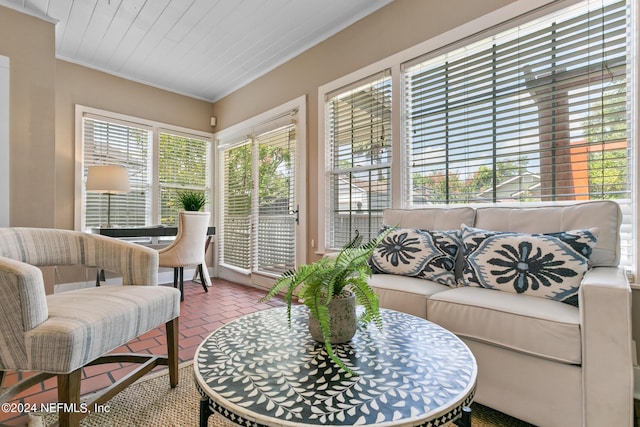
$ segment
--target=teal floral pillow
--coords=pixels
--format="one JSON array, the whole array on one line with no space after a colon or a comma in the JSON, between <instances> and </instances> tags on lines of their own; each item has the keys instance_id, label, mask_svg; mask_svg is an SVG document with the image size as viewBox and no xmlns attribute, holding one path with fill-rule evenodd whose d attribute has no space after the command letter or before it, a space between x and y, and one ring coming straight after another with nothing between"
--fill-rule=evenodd
<instances>
[{"instance_id":1,"label":"teal floral pillow","mask_svg":"<svg viewBox=\"0 0 640 427\"><path fill-rule=\"evenodd\" d=\"M456 286L455 274L454 270L456 258L461 247L461 243L458 231L431 231L409 228L394 228L383 240L374 251L369 262L374 274L384 273L408 276L431 280L443 284L451 286ZM382 232L386 230L389 226L383 226Z\"/></svg>"},{"instance_id":2,"label":"teal floral pillow","mask_svg":"<svg viewBox=\"0 0 640 427\"><path fill-rule=\"evenodd\" d=\"M511 232L500 232L478 229L462 225L461 236L464 247L464 256L463 285L475 286L547 298L578 306L578 290L583 277L589 267L589 258L597 242L598 228L542 234L526 234Z\"/></svg>"}]
</instances>

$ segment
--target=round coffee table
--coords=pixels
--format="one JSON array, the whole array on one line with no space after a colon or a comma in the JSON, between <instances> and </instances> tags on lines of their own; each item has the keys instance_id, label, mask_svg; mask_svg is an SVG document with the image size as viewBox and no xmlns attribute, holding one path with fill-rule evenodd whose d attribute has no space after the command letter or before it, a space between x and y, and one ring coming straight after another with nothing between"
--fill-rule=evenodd
<instances>
[{"instance_id":1,"label":"round coffee table","mask_svg":"<svg viewBox=\"0 0 640 427\"><path fill-rule=\"evenodd\" d=\"M193 359L196 386L202 397L200 405L200 426L206 427L209 415L216 413L240 426L255 426L382 425L387 426L439 426L455 420L462 425L470 425L469 407L475 391L477 368L475 359L468 347L452 333L431 322L408 314L382 309L383 327L381 332L372 324L359 328L354 338L347 344L334 345L334 351L358 376L349 375L335 365L327 355L323 345L312 339L307 330L308 312L305 306L294 306L292 310L291 329L288 325L286 307L265 310L241 317L215 331L200 344Z\"/></svg>"}]
</instances>

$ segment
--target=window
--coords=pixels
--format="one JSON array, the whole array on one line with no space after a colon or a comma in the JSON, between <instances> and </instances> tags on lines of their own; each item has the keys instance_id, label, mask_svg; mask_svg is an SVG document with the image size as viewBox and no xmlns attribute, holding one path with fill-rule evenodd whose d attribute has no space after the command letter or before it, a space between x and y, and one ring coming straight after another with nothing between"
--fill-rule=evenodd
<instances>
[{"instance_id":1,"label":"window","mask_svg":"<svg viewBox=\"0 0 640 427\"><path fill-rule=\"evenodd\" d=\"M83 181L86 181L88 166L112 164L125 166L128 170L131 189L129 193L111 196L111 223L120 226L142 226L151 224L150 211L150 202L151 150L152 134L151 129L122 122L108 121L104 118L86 115L83 119ZM83 198L84 204L83 229L94 227L99 227L107 223L108 200L106 195L86 191Z\"/></svg>"},{"instance_id":2,"label":"window","mask_svg":"<svg viewBox=\"0 0 640 427\"><path fill-rule=\"evenodd\" d=\"M295 124L287 124L268 131L252 135L237 146L223 151L224 161L224 178L223 227L224 244L222 248L223 263L245 270L255 269L267 273L281 274L295 266L295 219L291 212L297 209L294 192L295 170Z\"/></svg>"},{"instance_id":3,"label":"window","mask_svg":"<svg viewBox=\"0 0 640 427\"><path fill-rule=\"evenodd\" d=\"M253 183L252 174L252 151L251 140L246 139L237 146L224 151L222 168L224 172L223 185L222 238L225 244L221 246L221 262L240 269L247 270L251 269L251 199Z\"/></svg>"},{"instance_id":4,"label":"window","mask_svg":"<svg viewBox=\"0 0 640 427\"><path fill-rule=\"evenodd\" d=\"M570 200L596 198L628 198L626 153L628 149L626 126L626 9L623 1L589 11L584 5L571 8L457 49L405 66L404 79L406 94L405 127L411 188L407 189L408 204L518 200Z\"/></svg>"},{"instance_id":5,"label":"window","mask_svg":"<svg viewBox=\"0 0 640 427\"><path fill-rule=\"evenodd\" d=\"M329 214L328 247L337 249L343 247L359 233L367 240L375 236L382 224L382 211L390 206L391 179L391 81L389 73L385 72L352 87L341 88L327 95L326 105L329 148L327 167Z\"/></svg>"},{"instance_id":6,"label":"window","mask_svg":"<svg viewBox=\"0 0 640 427\"><path fill-rule=\"evenodd\" d=\"M299 98L216 134L219 181L218 207L220 220L218 234L220 276L243 283L247 282L260 286L269 286L273 279L296 266L298 260L304 260L305 234L299 223L300 211L304 205L305 175L303 167L305 139L304 134L305 98Z\"/></svg>"},{"instance_id":7,"label":"window","mask_svg":"<svg viewBox=\"0 0 640 427\"><path fill-rule=\"evenodd\" d=\"M627 126L629 90L628 83L627 7L624 0L582 3L471 43L409 62L403 66L406 163L407 183L405 205L420 206L433 203L564 201L571 200L614 199L627 206L631 204L630 165L632 146Z\"/></svg>"},{"instance_id":8,"label":"window","mask_svg":"<svg viewBox=\"0 0 640 427\"><path fill-rule=\"evenodd\" d=\"M111 223L120 226L176 225L178 208L175 195L182 190L201 190L209 194L208 181L210 135L193 131L187 132L181 129L173 129L160 124L78 106L78 122L81 127L79 152L82 159L80 188L82 204L79 229L98 227L107 223L108 200L106 195L84 191L88 167L94 165L114 164L127 167L131 189L128 193L111 195Z\"/></svg>"},{"instance_id":9,"label":"window","mask_svg":"<svg viewBox=\"0 0 640 427\"><path fill-rule=\"evenodd\" d=\"M279 275L295 267L296 253L295 249L296 233L296 226L299 206L295 197L296 127L293 122L257 136L256 141L258 153L258 193L257 202L258 218L256 240L254 246L256 250L256 269L265 273Z\"/></svg>"},{"instance_id":10,"label":"window","mask_svg":"<svg viewBox=\"0 0 640 427\"><path fill-rule=\"evenodd\" d=\"M325 238L319 250L340 248L357 229L368 237L376 230L382 209L376 207L413 208L454 203L556 203L607 198L619 202L623 212L621 263L635 270L634 235L637 221L634 203L636 179L636 129L633 125L638 119L636 78L638 62L633 2L626 0L595 0L552 2L541 8L519 0L508 6L321 87L318 95L324 102L319 139L325 143L326 174L320 203L327 211L326 220L318 219ZM364 100L376 98L385 108L366 116L374 108ZM376 205L370 201L382 194L385 189L384 203ZM378 134L364 135L365 127L380 129ZM384 71L386 77L368 77ZM385 148L378 158L378 146Z\"/></svg>"},{"instance_id":11,"label":"window","mask_svg":"<svg viewBox=\"0 0 640 427\"><path fill-rule=\"evenodd\" d=\"M160 223L164 225L176 225L180 207L177 203L177 197L180 192L186 190L207 191L207 170L210 142L196 137L160 130L159 135L159 172L158 176L160 197Z\"/></svg>"}]
</instances>

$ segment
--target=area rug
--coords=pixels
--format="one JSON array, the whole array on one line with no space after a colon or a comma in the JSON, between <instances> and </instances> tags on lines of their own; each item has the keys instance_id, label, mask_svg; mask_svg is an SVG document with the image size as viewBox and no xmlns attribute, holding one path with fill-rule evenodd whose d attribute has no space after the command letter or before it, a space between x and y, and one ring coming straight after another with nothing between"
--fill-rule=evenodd
<instances>
[{"instance_id":1,"label":"area rug","mask_svg":"<svg viewBox=\"0 0 640 427\"><path fill-rule=\"evenodd\" d=\"M179 385L174 390L169 387L168 374L166 370L150 374L146 376L110 400L105 406L109 413L94 413L82 420L81 427L120 427L124 426L139 427L155 426L172 427L191 427L198 426L199 420L199 395L195 387L192 363L181 364L179 375ZM481 405L473 404L472 409L472 427L531 427L531 425ZM30 425L34 427L40 425L48 426L56 423L57 417L51 414L33 415ZM210 417L208 427L230 427L234 425L214 415Z\"/></svg>"}]
</instances>

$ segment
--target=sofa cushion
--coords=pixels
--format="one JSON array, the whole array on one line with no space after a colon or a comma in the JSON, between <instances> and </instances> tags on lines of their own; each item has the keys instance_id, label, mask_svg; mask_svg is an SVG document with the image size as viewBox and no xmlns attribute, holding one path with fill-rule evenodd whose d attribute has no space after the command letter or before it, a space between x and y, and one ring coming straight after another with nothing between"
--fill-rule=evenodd
<instances>
[{"instance_id":1,"label":"sofa cushion","mask_svg":"<svg viewBox=\"0 0 640 427\"><path fill-rule=\"evenodd\" d=\"M547 298L564 302L578 306L578 290L584 275L589 268L588 261L597 240L597 229L587 230L578 230L545 234L532 234L490 231L474 228L462 225L462 238L464 245L465 268L463 274L464 285L475 286Z\"/></svg>"},{"instance_id":2,"label":"sofa cushion","mask_svg":"<svg viewBox=\"0 0 640 427\"><path fill-rule=\"evenodd\" d=\"M420 278L451 286L457 285L454 270L457 256L462 244L457 230L453 231L421 230L413 228L395 228L379 243L369 260L373 273L380 274L393 274ZM389 226L383 226L381 233L388 230Z\"/></svg>"},{"instance_id":3,"label":"sofa cushion","mask_svg":"<svg viewBox=\"0 0 640 427\"><path fill-rule=\"evenodd\" d=\"M617 267L619 262L620 254L620 229L622 221L622 215L620 207L616 202L609 200L590 201L565 205L541 206L528 206L508 207L504 206L490 207L480 207L476 209L475 223L464 222L468 225L488 230L520 232L525 233L547 233L581 229L599 228L598 242L590 259L592 266L596 267L600 266Z\"/></svg>"},{"instance_id":4,"label":"sofa cushion","mask_svg":"<svg viewBox=\"0 0 640 427\"><path fill-rule=\"evenodd\" d=\"M426 230L458 230L463 223L470 224L474 224L475 210L470 207L432 207L430 208L408 209L386 209L383 214L383 223L399 227L405 227L416 228Z\"/></svg>"},{"instance_id":5,"label":"sofa cushion","mask_svg":"<svg viewBox=\"0 0 640 427\"><path fill-rule=\"evenodd\" d=\"M430 281L406 276L383 274L374 274L368 281L369 285L375 290L378 295L380 307L399 311L417 316L423 318L427 318L427 298L434 294L451 288L447 286Z\"/></svg>"},{"instance_id":6,"label":"sofa cushion","mask_svg":"<svg viewBox=\"0 0 640 427\"><path fill-rule=\"evenodd\" d=\"M582 364L582 353L579 308L552 300L474 287L461 287L432 294L427 303L427 319L440 325L462 337L518 351L535 356L571 364Z\"/></svg>"}]
</instances>

